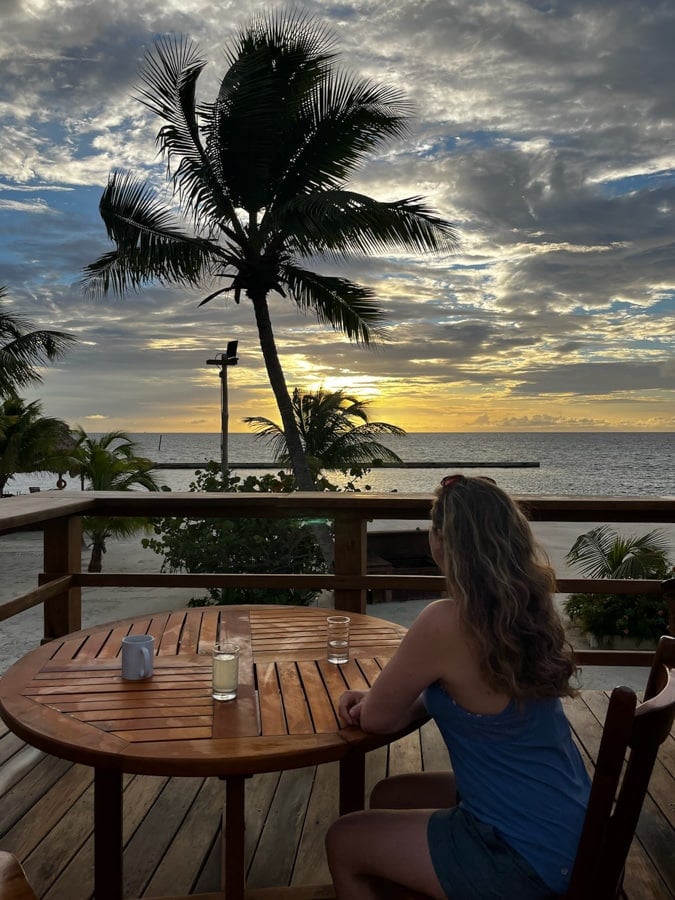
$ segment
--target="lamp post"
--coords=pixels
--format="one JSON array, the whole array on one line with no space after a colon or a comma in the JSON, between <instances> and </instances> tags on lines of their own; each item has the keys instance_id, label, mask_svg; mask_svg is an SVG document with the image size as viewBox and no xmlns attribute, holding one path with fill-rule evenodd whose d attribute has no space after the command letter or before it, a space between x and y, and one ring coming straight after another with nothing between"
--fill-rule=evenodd
<instances>
[{"instance_id":1,"label":"lamp post","mask_svg":"<svg viewBox=\"0 0 675 900\"><path fill-rule=\"evenodd\" d=\"M227 367L237 365L238 361L237 352L238 340L228 342L225 352L219 353L205 362L210 365L220 366L221 392L221 467L223 483L223 490L226 490L228 473L228 400Z\"/></svg>"}]
</instances>

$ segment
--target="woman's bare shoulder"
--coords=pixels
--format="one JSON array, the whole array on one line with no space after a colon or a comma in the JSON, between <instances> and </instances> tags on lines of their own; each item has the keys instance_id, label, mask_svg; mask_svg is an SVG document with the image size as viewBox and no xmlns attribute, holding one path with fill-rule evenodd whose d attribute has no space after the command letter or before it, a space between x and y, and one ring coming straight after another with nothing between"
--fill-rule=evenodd
<instances>
[{"instance_id":1,"label":"woman's bare shoulder","mask_svg":"<svg viewBox=\"0 0 675 900\"><path fill-rule=\"evenodd\" d=\"M431 602L423 608L416 618L414 623L423 622L426 624L452 622L457 620L458 616L458 608L455 600L451 598L443 598Z\"/></svg>"},{"instance_id":2,"label":"woman's bare shoulder","mask_svg":"<svg viewBox=\"0 0 675 900\"><path fill-rule=\"evenodd\" d=\"M420 612L410 627L409 631L419 637L433 638L440 635L444 641L450 640L457 631L458 623L458 612L457 605L454 600L446 598L431 602Z\"/></svg>"}]
</instances>

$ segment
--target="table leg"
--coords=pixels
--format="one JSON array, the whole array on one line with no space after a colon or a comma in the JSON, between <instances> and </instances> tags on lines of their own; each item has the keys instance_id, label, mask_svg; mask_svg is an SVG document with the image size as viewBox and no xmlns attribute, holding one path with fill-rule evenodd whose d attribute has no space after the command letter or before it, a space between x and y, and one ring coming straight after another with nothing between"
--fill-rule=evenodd
<instances>
[{"instance_id":1,"label":"table leg","mask_svg":"<svg viewBox=\"0 0 675 900\"><path fill-rule=\"evenodd\" d=\"M222 850L223 868L222 877L225 896L226 900L244 900L245 890L245 776L231 776L225 778L226 785L225 806L222 828Z\"/></svg>"},{"instance_id":2,"label":"table leg","mask_svg":"<svg viewBox=\"0 0 675 900\"><path fill-rule=\"evenodd\" d=\"M364 809L365 781L365 754L354 752L340 760L339 779L339 814L344 815L350 812Z\"/></svg>"},{"instance_id":3,"label":"table leg","mask_svg":"<svg viewBox=\"0 0 675 900\"><path fill-rule=\"evenodd\" d=\"M94 900L121 900L123 889L123 865L122 861L123 847L122 818L122 773L116 770L102 769L95 769L94 784Z\"/></svg>"}]
</instances>

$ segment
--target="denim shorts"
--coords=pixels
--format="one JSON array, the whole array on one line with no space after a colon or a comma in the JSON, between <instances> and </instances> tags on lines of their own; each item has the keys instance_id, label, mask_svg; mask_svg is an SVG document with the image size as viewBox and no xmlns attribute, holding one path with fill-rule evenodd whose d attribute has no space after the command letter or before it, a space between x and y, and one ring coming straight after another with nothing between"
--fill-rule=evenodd
<instances>
[{"instance_id":1,"label":"denim shorts","mask_svg":"<svg viewBox=\"0 0 675 900\"><path fill-rule=\"evenodd\" d=\"M492 827L482 823L460 806L435 811L429 819L427 835L430 852L437 877L448 898L452 900L531 900L545 900L559 896L549 888L525 859L500 838Z\"/></svg>"}]
</instances>

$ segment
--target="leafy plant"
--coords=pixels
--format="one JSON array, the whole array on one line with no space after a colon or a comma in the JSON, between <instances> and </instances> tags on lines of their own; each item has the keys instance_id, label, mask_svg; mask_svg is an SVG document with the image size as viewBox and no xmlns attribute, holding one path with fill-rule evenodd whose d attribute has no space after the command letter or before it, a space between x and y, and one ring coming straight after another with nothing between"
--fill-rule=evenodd
<instances>
[{"instance_id":1,"label":"leafy plant","mask_svg":"<svg viewBox=\"0 0 675 900\"><path fill-rule=\"evenodd\" d=\"M72 469L78 473L89 490L107 491L112 490L126 491L141 488L151 491L161 490L153 475L154 462L136 454L139 445L124 431L113 431L96 438L90 436L80 427L74 432L78 444L72 452ZM150 528L151 522L145 517L96 517L88 516L83 519L83 531L90 544L91 553L88 572L101 572L102 560L107 548L107 540L112 537L125 537Z\"/></svg>"},{"instance_id":2,"label":"leafy plant","mask_svg":"<svg viewBox=\"0 0 675 900\"><path fill-rule=\"evenodd\" d=\"M368 403L342 391L321 390L304 392L295 387L292 397L293 412L310 469L315 480L322 469L340 470L346 473L352 467L358 470L364 466L387 462L401 463L400 457L375 438L381 435L405 435L406 431L390 423L370 421L366 407ZM286 464L290 461L286 436L282 426L265 417L255 416L244 419L272 449L276 461Z\"/></svg>"},{"instance_id":3,"label":"leafy plant","mask_svg":"<svg viewBox=\"0 0 675 900\"><path fill-rule=\"evenodd\" d=\"M0 285L0 398L16 394L22 387L42 381L39 369L47 362L54 361L62 357L75 340L74 336L66 332L37 329L33 323L24 317L5 311L5 304L9 304L6 287Z\"/></svg>"},{"instance_id":4,"label":"leafy plant","mask_svg":"<svg viewBox=\"0 0 675 900\"><path fill-rule=\"evenodd\" d=\"M164 556L162 571L200 573L308 573L325 571L325 563L306 521L295 519L267 519L245 518L235 520L219 519L162 518L154 522L155 538L143 538L142 545ZM208 588L208 595L191 599L190 605L250 603L270 603L296 605L307 605L316 599L317 592L313 590L240 588ZM227 491L252 492L290 492L296 489L295 477L283 472L256 477L252 475L245 478L229 476ZM196 480L188 486L191 491L221 492L223 488L220 464L211 461L205 469L196 471Z\"/></svg>"},{"instance_id":5,"label":"leafy plant","mask_svg":"<svg viewBox=\"0 0 675 900\"><path fill-rule=\"evenodd\" d=\"M14 475L20 473L45 472L62 473L69 470L72 441L68 425L60 419L43 416L40 400L29 403L12 394L4 400L0 399L0 497L4 492L6 485Z\"/></svg>"},{"instance_id":6,"label":"leafy plant","mask_svg":"<svg viewBox=\"0 0 675 900\"><path fill-rule=\"evenodd\" d=\"M594 578L662 580L671 574L673 567L668 557L669 547L666 536L657 529L644 535L623 537L605 524L579 536L566 556L568 562L576 565L584 576ZM641 594L602 594L572 593L563 605L571 621L578 623L584 630L598 637L630 637L639 641L656 639L666 632L668 619L667 601L662 596Z\"/></svg>"}]
</instances>

